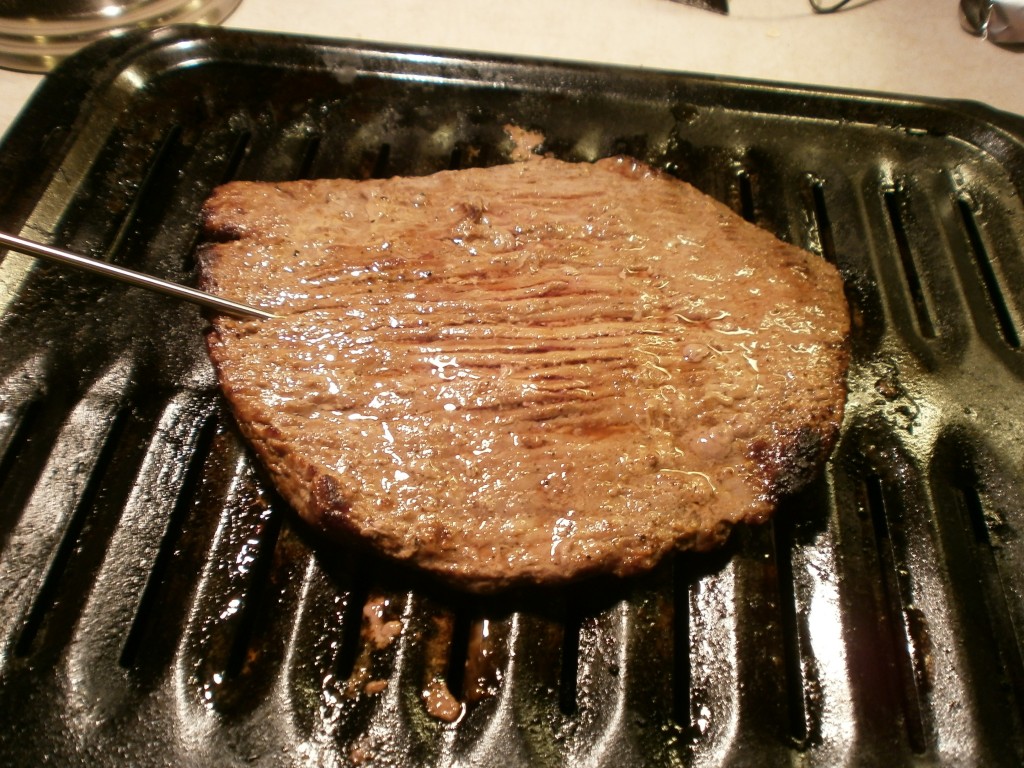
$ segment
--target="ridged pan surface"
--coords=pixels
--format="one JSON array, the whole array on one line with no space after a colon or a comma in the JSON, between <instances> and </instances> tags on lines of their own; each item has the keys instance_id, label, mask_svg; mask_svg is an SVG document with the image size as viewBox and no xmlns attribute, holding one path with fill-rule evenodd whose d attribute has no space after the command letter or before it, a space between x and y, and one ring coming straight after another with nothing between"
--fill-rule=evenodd
<instances>
[{"instance_id":1,"label":"ridged pan surface","mask_svg":"<svg viewBox=\"0 0 1024 768\"><path fill-rule=\"evenodd\" d=\"M174 766L1016 766L1024 763L1024 501L1024 205L1024 120L978 107L678 75L174 27L92 48L47 79L0 149L0 227L187 284L194 280L199 208L212 187L231 178L372 177L505 162L502 126L511 123L544 132L548 152L574 161L627 152L687 180L778 235L835 262L844 276L855 319L848 413L836 452L820 478L762 527L740 530L720 553L676 556L646 578L586 583L552 592L483 598L460 596L362 554L318 543L273 492L226 412L202 343L206 319L191 306L8 253L0 263L0 763L5 765Z\"/></svg>"}]
</instances>

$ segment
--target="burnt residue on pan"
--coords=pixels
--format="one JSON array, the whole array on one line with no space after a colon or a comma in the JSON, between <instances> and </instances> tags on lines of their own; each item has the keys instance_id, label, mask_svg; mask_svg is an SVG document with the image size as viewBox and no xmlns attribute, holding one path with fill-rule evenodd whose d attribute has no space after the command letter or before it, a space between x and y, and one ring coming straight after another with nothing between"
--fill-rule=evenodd
<instances>
[{"instance_id":1,"label":"burnt residue on pan","mask_svg":"<svg viewBox=\"0 0 1024 768\"><path fill-rule=\"evenodd\" d=\"M0 763L9 764L485 766L804 765L1016 766L1024 760L1022 421L1020 409L1024 268L1024 121L981 108L665 74L185 28L127 36L86 52L48 79L4 142L0 165L8 185L0 195L1 227L182 282L193 280L199 206L213 187L226 180L410 174L508 161L507 122L543 132L545 152L579 162L625 152L684 178L769 230L836 263L844 277L854 325L848 411L838 446L823 476L784 505L771 525L741 530L720 553L678 556L643 578L489 597L459 595L361 552L326 546L301 526L263 478L225 411L201 342L206 320L192 307L9 254L0 261Z\"/></svg>"}]
</instances>

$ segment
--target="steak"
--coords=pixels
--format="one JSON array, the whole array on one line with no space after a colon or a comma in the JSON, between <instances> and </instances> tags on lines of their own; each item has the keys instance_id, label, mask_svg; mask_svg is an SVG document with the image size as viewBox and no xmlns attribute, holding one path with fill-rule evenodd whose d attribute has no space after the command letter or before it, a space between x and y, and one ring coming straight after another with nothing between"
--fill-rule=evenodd
<instances>
[{"instance_id":1,"label":"steak","mask_svg":"<svg viewBox=\"0 0 1024 768\"><path fill-rule=\"evenodd\" d=\"M209 351L238 424L284 497L309 524L333 536L364 541L389 557L409 562L470 591L489 591L511 585L562 582L595 573L630 575L652 568L669 550L717 546L736 523L766 521L781 495L797 489L816 473L835 441L844 408L849 319L840 276L827 261L781 241L685 183L627 157L576 164L542 157L508 165L383 180L320 180L279 183L232 182L215 190L205 207L201 270L205 290L277 313L270 321L215 317L208 338Z\"/></svg>"}]
</instances>

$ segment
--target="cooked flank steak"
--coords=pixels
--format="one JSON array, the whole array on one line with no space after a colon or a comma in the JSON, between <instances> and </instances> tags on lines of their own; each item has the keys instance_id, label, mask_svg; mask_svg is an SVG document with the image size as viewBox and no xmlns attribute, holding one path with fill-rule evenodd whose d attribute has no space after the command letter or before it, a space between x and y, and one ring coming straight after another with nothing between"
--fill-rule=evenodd
<instances>
[{"instance_id":1,"label":"cooked flank steak","mask_svg":"<svg viewBox=\"0 0 1024 768\"><path fill-rule=\"evenodd\" d=\"M619 157L588 164L545 159L410 178L226 184L206 204L201 283L209 291L277 313L271 321L216 317L208 336L210 354L241 431L259 455L283 497L312 525L332 535L363 540L385 555L408 562L469 590L489 591L515 584L562 582L595 573L634 574L649 569L671 549L706 549L722 542L736 523L766 521L780 496L801 486L817 471L835 441L843 411L849 318L840 277L830 264L759 229L691 186L632 159Z\"/></svg>"}]
</instances>

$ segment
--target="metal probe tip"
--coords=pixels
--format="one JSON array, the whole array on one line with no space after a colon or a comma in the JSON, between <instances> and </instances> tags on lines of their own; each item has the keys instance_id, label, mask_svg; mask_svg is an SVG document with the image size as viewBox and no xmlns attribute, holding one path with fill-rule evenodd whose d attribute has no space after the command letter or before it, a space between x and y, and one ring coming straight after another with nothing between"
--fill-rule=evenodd
<instances>
[{"instance_id":1,"label":"metal probe tip","mask_svg":"<svg viewBox=\"0 0 1024 768\"><path fill-rule=\"evenodd\" d=\"M0 232L0 245L19 252L92 272L113 279L197 304L236 317L254 317L262 319L277 318L275 314L195 289L102 261L31 241L11 234Z\"/></svg>"}]
</instances>

